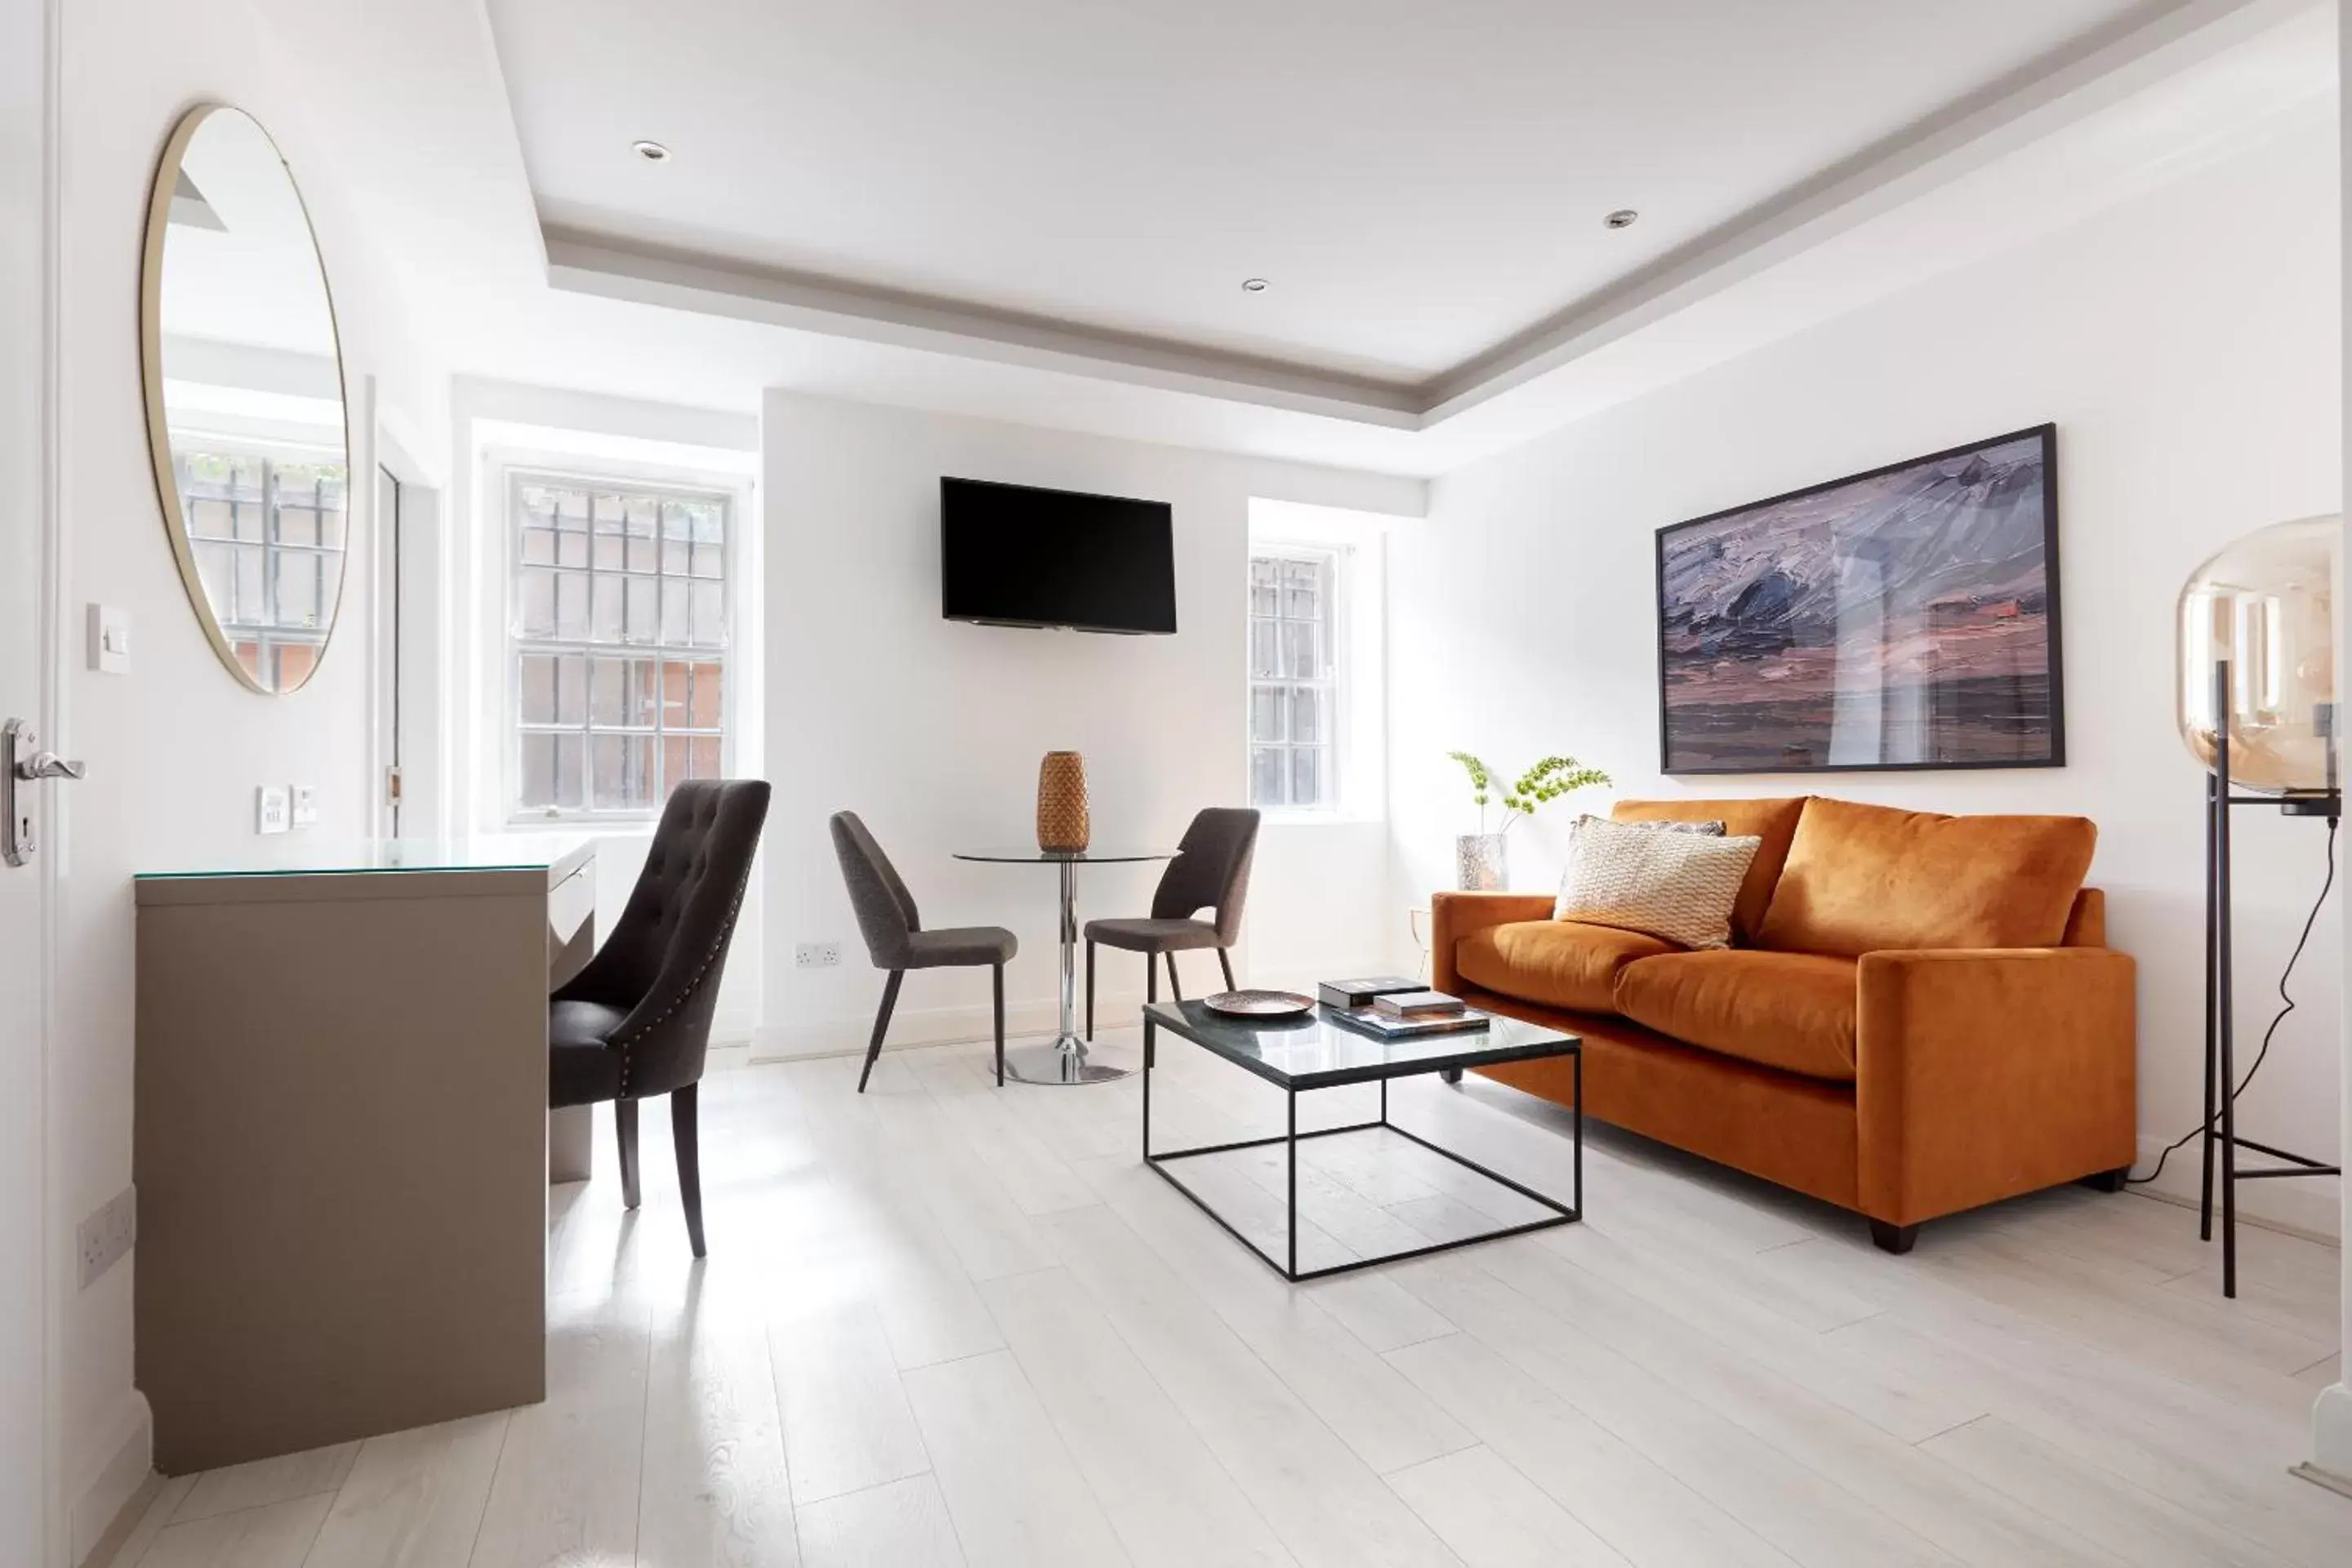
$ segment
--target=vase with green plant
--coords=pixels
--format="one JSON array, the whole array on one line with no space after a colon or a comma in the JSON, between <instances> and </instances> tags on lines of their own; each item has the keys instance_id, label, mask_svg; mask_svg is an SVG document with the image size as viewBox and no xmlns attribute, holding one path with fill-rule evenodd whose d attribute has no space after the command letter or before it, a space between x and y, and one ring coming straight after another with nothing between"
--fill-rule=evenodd
<instances>
[{"instance_id":1,"label":"vase with green plant","mask_svg":"<svg viewBox=\"0 0 2352 1568\"><path fill-rule=\"evenodd\" d=\"M1480 758L1461 750L1446 753L1465 771L1479 814L1479 832L1457 837L1457 884L1463 891L1504 891L1507 887L1507 836L1512 826L1558 797L1587 786L1611 784L1611 778L1604 771L1584 765L1570 755L1545 756L1498 792L1494 773ZM1501 825L1489 830L1490 814L1500 793Z\"/></svg>"}]
</instances>

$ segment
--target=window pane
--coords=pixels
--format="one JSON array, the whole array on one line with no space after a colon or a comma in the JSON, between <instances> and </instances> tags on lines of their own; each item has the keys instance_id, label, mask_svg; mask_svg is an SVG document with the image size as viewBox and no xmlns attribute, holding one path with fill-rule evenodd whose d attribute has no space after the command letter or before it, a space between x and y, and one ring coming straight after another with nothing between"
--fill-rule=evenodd
<instances>
[{"instance_id":1,"label":"window pane","mask_svg":"<svg viewBox=\"0 0 2352 1568\"><path fill-rule=\"evenodd\" d=\"M720 741L715 737L695 737L690 743L692 776L698 779L715 779L720 776Z\"/></svg>"},{"instance_id":2,"label":"window pane","mask_svg":"<svg viewBox=\"0 0 2352 1568\"><path fill-rule=\"evenodd\" d=\"M302 492L290 486L282 489L280 503L277 512L278 542L302 545L320 542L318 511L302 503Z\"/></svg>"},{"instance_id":3,"label":"window pane","mask_svg":"<svg viewBox=\"0 0 2352 1568\"><path fill-rule=\"evenodd\" d=\"M1286 713L1288 693L1285 688L1261 686L1251 689L1251 740L1258 742L1279 742L1286 739Z\"/></svg>"},{"instance_id":4,"label":"window pane","mask_svg":"<svg viewBox=\"0 0 2352 1568\"><path fill-rule=\"evenodd\" d=\"M694 728L717 730L721 727L723 708L723 682L722 667L716 663L700 663L692 667L691 696L687 721Z\"/></svg>"},{"instance_id":5,"label":"window pane","mask_svg":"<svg viewBox=\"0 0 2352 1568\"><path fill-rule=\"evenodd\" d=\"M556 575L556 635L566 639L586 639L590 626L589 578L586 573L566 572Z\"/></svg>"},{"instance_id":6,"label":"window pane","mask_svg":"<svg viewBox=\"0 0 2352 1568\"><path fill-rule=\"evenodd\" d=\"M233 574L233 547L226 544L199 542L193 547L200 579L217 619L229 620L229 597Z\"/></svg>"},{"instance_id":7,"label":"window pane","mask_svg":"<svg viewBox=\"0 0 2352 1568\"><path fill-rule=\"evenodd\" d=\"M684 581L665 579L661 583L660 640L666 644L685 644L690 640L689 611L688 595L688 584Z\"/></svg>"},{"instance_id":8,"label":"window pane","mask_svg":"<svg viewBox=\"0 0 2352 1568\"><path fill-rule=\"evenodd\" d=\"M527 483L517 486L517 499L522 520L527 526L547 529L554 528L557 506L554 492L546 486Z\"/></svg>"},{"instance_id":9,"label":"window pane","mask_svg":"<svg viewBox=\"0 0 2352 1568\"><path fill-rule=\"evenodd\" d=\"M1252 616L1271 616L1277 614L1279 606L1278 588L1280 563L1271 560L1254 560L1251 564L1251 584L1249 611Z\"/></svg>"},{"instance_id":10,"label":"window pane","mask_svg":"<svg viewBox=\"0 0 2352 1568\"><path fill-rule=\"evenodd\" d=\"M692 538L698 542L715 545L723 544L725 510L722 503L709 501L688 503L687 510L690 519Z\"/></svg>"},{"instance_id":11,"label":"window pane","mask_svg":"<svg viewBox=\"0 0 2352 1568\"><path fill-rule=\"evenodd\" d=\"M717 582L697 580L691 583L689 591L692 612L692 641L701 647L724 647L728 639L725 620L723 584Z\"/></svg>"},{"instance_id":12,"label":"window pane","mask_svg":"<svg viewBox=\"0 0 2352 1568\"><path fill-rule=\"evenodd\" d=\"M700 544L694 547L691 553L692 574L698 577L716 579L723 575L723 548L716 544Z\"/></svg>"},{"instance_id":13,"label":"window pane","mask_svg":"<svg viewBox=\"0 0 2352 1568\"><path fill-rule=\"evenodd\" d=\"M520 703L521 721L527 724L546 724L556 722L556 658L546 655L526 654L520 660Z\"/></svg>"},{"instance_id":14,"label":"window pane","mask_svg":"<svg viewBox=\"0 0 2352 1568\"><path fill-rule=\"evenodd\" d=\"M1297 742L1322 742L1331 739L1325 731L1324 693L1317 688L1300 687L1291 690L1291 710L1293 729L1290 739Z\"/></svg>"},{"instance_id":15,"label":"window pane","mask_svg":"<svg viewBox=\"0 0 2352 1568\"><path fill-rule=\"evenodd\" d=\"M626 503L622 496L608 492L591 495L590 502L594 529L600 532L618 534L623 531Z\"/></svg>"},{"instance_id":16,"label":"window pane","mask_svg":"<svg viewBox=\"0 0 2352 1568\"><path fill-rule=\"evenodd\" d=\"M661 547L661 570L666 575L688 576L692 552L690 544L680 539L664 542Z\"/></svg>"},{"instance_id":17,"label":"window pane","mask_svg":"<svg viewBox=\"0 0 2352 1568\"><path fill-rule=\"evenodd\" d=\"M627 517L627 531L634 537L652 538L656 534L661 502L655 497L637 495L629 497L626 504Z\"/></svg>"},{"instance_id":18,"label":"window pane","mask_svg":"<svg viewBox=\"0 0 2352 1568\"><path fill-rule=\"evenodd\" d=\"M1282 628L1286 674L1298 679L1319 679L1323 673L1321 667L1318 627L1312 623L1283 622Z\"/></svg>"},{"instance_id":19,"label":"window pane","mask_svg":"<svg viewBox=\"0 0 2352 1568\"><path fill-rule=\"evenodd\" d=\"M1326 804L1325 793L1328 786L1328 769L1321 748L1302 748L1292 752L1292 804L1300 806L1319 806Z\"/></svg>"},{"instance_id":20,"label":"window pane","mask_svg":"<svg viewBox=\"0 0 2352 1568\"><path fill-rule=\"evenodd\" d=\"M274 621L280 626L315 628L320 625L321 588L320 578L320 557L303 551L277 556L277 599Z\"/></svg>"},{"instance_id":21,"label":"window pane","mask_svg":"<svg viewBox=\"0 0 2352 1568\"><path fill-rule=\"evenodd\" d=\"M597 735L591 742L593 806L599 810L628 810L649 806L653 801L652 760L652 736Z\"/></svg>"},{"instance_id":22,"label":"window pane","mask_svg":"<svg viewBox=\"0 0 2352 1568\"><path fill-rule=\"evenodd\" d=\"M566 532L558 534L558 561L563 567L584 568L590 564L591 547L589 536L579 532Z\"/></svg>"},{"instance_id":23,"label":"window pane","mask_svg":"<svg viewBox=\"0 0 2352 1568\"><path fill-rule=\"evenodd\" d=\"M596 641L618 643L621 639L624 626L624 592L626 582L622 577L599 574L593 580L593 636ZM599 540L601 545L608 541Z\"/></svg>"},{"instance_id":24,"label":"window pane","mask_svg":"<svg viewBox=\"0 0 2352 1568\"><path fill-rule=\"evenodd\" d=\"M289 690L307 681L318 662L319 648L308 644L288 644L278 647L278 690Z\"/></svg>"},{"instance_id":25,"label":"window pane","mask_svg":"<svg viewBox=\"0 0 2352 1568\"><path fill-rule=\"evenodd\" d=\"M1254 620L1250 626L1251 647L1250 675L1255 679L1281 676L1279 637L1280 626L1276 622Z\"/></svg>"},{"instance_id":26,"label":"window pane","mask_svg":"<svg viewBox=\"0 0 2352 1568\"><path fill-rule=\"evenodd\" d=\"M520 614L521 630L526 637L549 637L554 634L556 622L554 607L554 572L546 569L525 568L521 574Z\"/></svg>"},{"instance_id":27,"label":"window pane","mask_svg":"<svg viewBox=\"0 0 2352 1568\"><path fill-rule=\"evenodd\" d=\"M1285 616L1291 618L1316 619L1321 613L1321 590L1322 570L1319 564L1305 563L1287 563L1285 568Z\"/></svg>"},{"instance_id":28,"label":"window pane","mask_svg":"<svg viewBox=\"0 0 2352 1568\"><path fill-rule=\"evenodd\" d=\"M526 808L543 808L554 804L554 748L556 737L544 734L525 734L521 739L522 780L520 804Z\"/></svg>"},{"instance_id":29,"label":"window pane","mask_svg":"<svg viewBox=\"0 0 2352 1568\"><path fill-rule=\"evenodd\" d=\"M674 789L677 784L693 776L689 737L679 735L667 735L663 738L661 752L663 772L660 785L665 792Z\"/></svg>"},{"instance_id":30,"label":"window pane","mask_svg":"<svg viewBox=\"0 0 2352 1568\"><path fill-rule=\"evenodd\" d=\"M628 668L631 661L614 658L594 658L590 662L590 723L599 727L617 727L628 724L626 698ZM527 702L524 721L530 721Z\"/></svg>"},{"instance_id":31,"label":"window pane","mask_svg":"<svg viewBox=\"0 0 2352 1568\"><path fill-rule=\"evenodd\" d=\"M552 492L557 512L557 527L566 531L583 531L588 527L589 500L585 492L566 488Z\"/></svg>"},{"instance_id":32,"label":"window pane","mask_svg":"<svg viewBox=\"0 0 2352 1568\"><path fill-rule=\"evenodd\" d=\"M244 623L258 623L268 620L268 609L265 593L263 548L258 546L244 546L236 550L235 619Z\"/></svg>"},{"instance_id":33,"label":"window pane","mask_svg":"<svg viewBox=\"0 0 2352 1568\"><path fill-rule=\"evenodd\" d=\"M632 727L652 727L657 722L656 685L659 665L653 659L633 659L628 661L624 723Z\"/></svg>"},{"instance_id":34,"label":"window pane","mask_svg":"<svg viewBox=\"0 0 2352 1568\"><path fill-rule=\"evenodd\" d=\"M571 654L556 658L555 704L555 721L568 725L580 725L585 723L587 705L586 675L584 656Z\"/></svg>"},{"instance_id":35,"label":"window pane","mask_svg":"<svg viewBox=\"0 0 2352 1568\"><path fill-rule=\"evenodd\" d=\"M578 734L559 734L551 737L554 752L554 804L561 807L577 809L584 804L583 785L585 737Z\"/></svg>"},{"instance_id":36,"label":"window pane","mask_svg":"<svg viewBox=\"0 0 2352 1568\"><path fill-rule=\"evenodd\" d=\"M521 536L521 561L528 565L552 565L556 559L556 538L551 531L541 529L525 529Z\"/></svg>"},{"instance_id":37,"label":"window pane","mask_svg":"<svg viewBox=\"0 0 2352 1568\"><path fill-rule=\"evenodd\" d=\"M627 542L627 569L633 573L650 574L656 572L658 555L657 541L648 538L631 537Z\"/></svg>"},{"instance_id":38,"label":"window pane","mask_svg":"<svg viewBox=\"0 0 2352 1568\"><path fill-rule=\"evenodd\" d=\"M1279 748L1256 748L1252 752L1252 804L1258 806L1282 805L1286 803L1286 752Z\"/></svg>"},{"instance_id":39,"label":"window pane","mask_svg":"<svg viewBox=\"0 0 2352 1568\"><path fill-rule=\"evenodd\" d=\"M617 534L599 533L593 539L593 559L595 569L602 573L620 572L625 568L626 541Z\"/></svg>"},{"instance_id":40,"label":"window pane","mask_svg":"<svg viewBox=\"0 0 2352 1568\"><path fill-rule=\"evenodd\" d=\"M661 722L664 728L688 728L688 717L690 710L691 666L684 662L669 661L662 665L661 684Z\"/></svg>"},{"instance_id":41,"label":"window pane","mask_svg":"<svg viewBox=\"0 0 2352 1568\"><path fill-rule=\"evenodd\" d=\"M656 640L658 584L651 578L631 578L626 584L625 637L632 642L650 643Z\"/></svg>"}]
</instances>

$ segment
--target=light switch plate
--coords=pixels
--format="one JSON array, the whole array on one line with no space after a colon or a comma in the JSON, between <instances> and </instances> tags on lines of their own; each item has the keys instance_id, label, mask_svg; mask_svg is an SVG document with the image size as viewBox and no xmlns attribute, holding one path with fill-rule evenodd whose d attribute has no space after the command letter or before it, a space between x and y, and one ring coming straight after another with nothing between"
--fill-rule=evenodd
<instances>
[{"instance_id":1,"label":"light switch plate","mask_svg":"<svg viewBox=\"0 0 2352 1568\"><path fill-rule=\"evenodd\" d=\"M291 823L297 827L316 825L319 817L315 786L304 784L290 785Z\"/></svg>"},{"instance_id":2,"label":"light switch plate","mask_svg":"<svg viewBox=\"0 0 2352 1568\"><path fill-rule=\"evenodd\" d=\"M257 787L255 831L261 835L283 834L289 830L290 812L289 792L288 786L280 784L265 784Z\"/></svg>"},{"instance_id":3,"label":"light switch plate","mask_svg":"<svg viewBox=\"0 0 2352 1568\"><path fill-rule=\"evenodd\" d=\"M88 661L89 669L99 673L124 675L131 671L131 616L126 609L92 603L88 607Z\"/></svg>"}]
</instances>

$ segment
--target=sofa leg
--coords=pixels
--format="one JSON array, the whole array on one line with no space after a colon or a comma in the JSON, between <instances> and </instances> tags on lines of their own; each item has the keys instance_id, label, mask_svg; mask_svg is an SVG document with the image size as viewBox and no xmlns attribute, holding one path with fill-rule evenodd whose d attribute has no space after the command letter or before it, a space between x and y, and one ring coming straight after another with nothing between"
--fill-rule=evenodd
<instances>
[{"instance_id":1,"label":"sofa leg","mask_svg":"<svg viewBox=\"0 0 2352 1568\"><path fill-rule=\"evenodd\" d=\"M2129 1167L2120 1167L2098 1173L2079 1179L2077 1184L2103 1193L2114 1194L2125 1191Z\"/></svg>"},{"instance_id":2,"label":"sofa leg","mask_svg":"<svg viewBox=\"0 0 2352 1568\"><path fill-rule=\"evenodd\" d=\"M1459 1085L1463 1080L1464 1069L1457 1068L1442 1068L1439 1075L1443 1082L1451 1085Z\"/></svg>"},{"instance_id":3,"label":"sofa leg","mask_svg":"<svg viewBox=\"0 0 2352 1568\"><path fill-rule=\"evenodd\" d=\"M1873 1241L1879 1249L1893 1255L1904 1255L1912 1250L1920 1227L1917 1224L1900 1226L1873 1218L1870 1222Z\"/></svg>"}]
</instances>

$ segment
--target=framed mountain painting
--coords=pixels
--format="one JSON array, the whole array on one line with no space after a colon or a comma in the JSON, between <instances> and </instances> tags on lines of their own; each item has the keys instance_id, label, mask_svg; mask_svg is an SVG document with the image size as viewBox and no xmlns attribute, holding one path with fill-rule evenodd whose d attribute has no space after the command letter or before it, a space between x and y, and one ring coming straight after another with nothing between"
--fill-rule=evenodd
<instances>
[{"instance_id":1,"label":"framed mountain painting","mask_svg":"<svg viewBox=\"0 0 2352 1568\"><path fill-rule=\"evenodd\" d=\"M1662 766L1670 774L2059 766L2064 763L2054 426L2046 425L1895 464L1664 528L1656 534Z\"/></svg>"}]
</instances>

